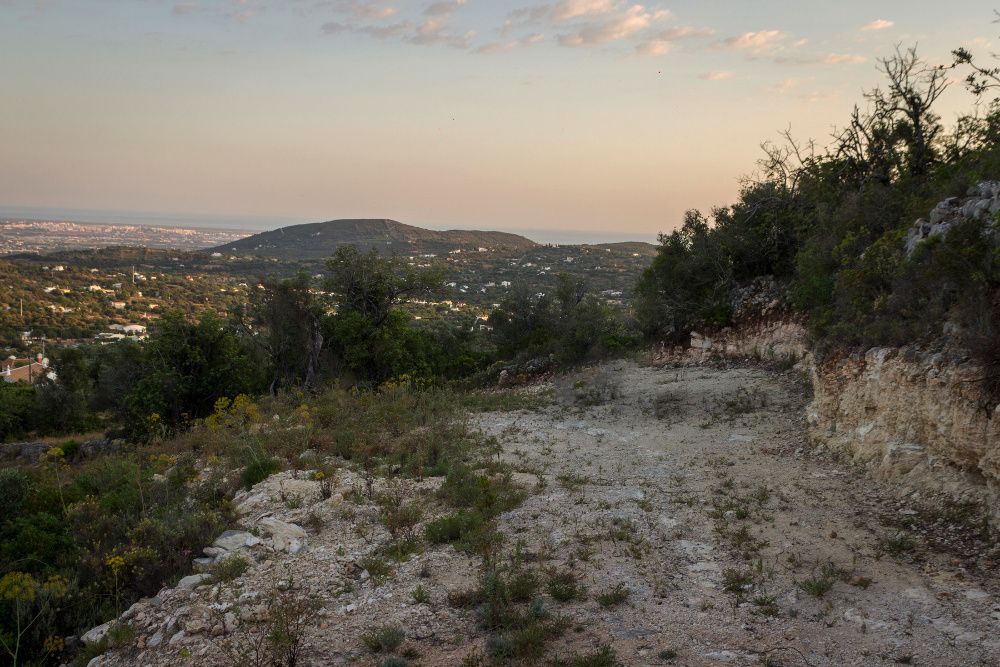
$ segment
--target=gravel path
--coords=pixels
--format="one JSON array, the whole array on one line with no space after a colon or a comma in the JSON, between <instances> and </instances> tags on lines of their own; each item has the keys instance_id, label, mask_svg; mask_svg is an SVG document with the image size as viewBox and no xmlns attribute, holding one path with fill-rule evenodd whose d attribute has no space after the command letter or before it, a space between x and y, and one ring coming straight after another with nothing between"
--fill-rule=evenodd
<instances>
[{"instance_id":1,"label":"gravel path","mask_svg":"<svg viewBox=\"0 0 1000 667\"><path fill-rule=\"evenodd\" d=\"M619 362L557 381L555 405L539 413L489 415L481 426L501 439L505 458L520 469L536 472L536 494L502 521L506 532L548 561L575 569L591 591L590 601L572 607L579 628L572 649L609 641L626 664L666 664L671 653L675 664L885 665L1000 665L1000 602L997 576L971 574L962 559L924 549L920 538L898 533L894 514L915 512L890 500L891 494L862 472L808 452L804 420L805 388L791 379L761 370L645 367ZM593 601L595 595L622 584L631 592L624 603L607 609Z\"/></svg>"}]
</instances>

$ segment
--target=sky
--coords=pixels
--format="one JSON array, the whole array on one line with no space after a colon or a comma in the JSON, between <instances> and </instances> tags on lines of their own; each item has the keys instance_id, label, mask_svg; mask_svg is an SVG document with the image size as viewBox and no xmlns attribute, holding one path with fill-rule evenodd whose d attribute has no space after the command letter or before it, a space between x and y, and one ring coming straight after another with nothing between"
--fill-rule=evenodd
<instances>
[{"instance_id":1,"label":"sky","mask_svg":"<svg viewBox=\"0 0 1000 667\"><path fill-rule=\"evenodd\" d=\"M484 1L480 0L0 0L0 214L262 228L339 218L377 217L434 228L504 229L546 240L650 240L680 224L684 210L730 203L761 154L760 144L789 128L797 138L825 141L865 90L879 83L878 58L915 43L928 62L944 64L959 45L987 59L1000 31L990 1L964 0L959 4L914 0L682 0L638 3L625 0ZM940 107L947 122L972 104L957 82Z\"/></svg>"}]
</instances>

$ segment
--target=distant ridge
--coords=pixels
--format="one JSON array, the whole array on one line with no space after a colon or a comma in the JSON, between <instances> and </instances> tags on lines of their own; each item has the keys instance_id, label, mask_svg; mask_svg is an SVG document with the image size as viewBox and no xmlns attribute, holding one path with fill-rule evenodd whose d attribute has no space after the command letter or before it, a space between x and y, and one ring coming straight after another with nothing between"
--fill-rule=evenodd
<instances>
[{"instance_id":1,"label":"distant ridge","mask_svg":"<svg viewBox=\"0 0 1000 667\"><path fill-rule=\"evenodd\" d=\"M354 245L363 250L375 249L386 254L436 253L484 247L493 250L519 251L537 247L537 243L523 236L505 232L452 230L446 231L429 230L386 219L345 219L325 222L295 225L253 235L246 238L208 249L211 252L258 256L279 259L320 259L330 256L340 245Z\"/></svg>"}]
</instances>

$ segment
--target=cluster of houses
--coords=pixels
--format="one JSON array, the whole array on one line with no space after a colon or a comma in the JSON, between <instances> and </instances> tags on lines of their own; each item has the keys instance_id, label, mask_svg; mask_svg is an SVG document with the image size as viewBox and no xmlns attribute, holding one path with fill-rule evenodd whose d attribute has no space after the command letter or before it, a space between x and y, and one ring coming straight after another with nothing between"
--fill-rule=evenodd
<instances>
[{"instance_id":1,"label":"cluster of houses","mask_svg":"<svg viewBox=\"0 0 1000 667\"><path fill-rule=\"evenodd\" d=\"M134 340L141 340L146 338L147 330L146 326L135 324L129 324L125 325L119 324L110 324L108 332L101 332L95 336L95 342L104 344L119 341L128 338Z\"/></svg>"}]
</instances>

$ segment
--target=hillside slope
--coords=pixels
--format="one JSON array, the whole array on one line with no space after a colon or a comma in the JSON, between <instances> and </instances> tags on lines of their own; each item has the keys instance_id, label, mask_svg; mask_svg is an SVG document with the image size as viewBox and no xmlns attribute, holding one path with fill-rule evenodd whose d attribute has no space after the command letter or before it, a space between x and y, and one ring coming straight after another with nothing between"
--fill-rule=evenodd
<instances>
[{"instance_id":1,"label":"hillside slope","mask_svg":"<svg viewBox=\"0 0 1000 667\"><path fill-rule=\"evenodd\" d=\"M210 250L227 253L250 254L281 259L328 258L339 245L355 245L362 249L374 248L386 253L437 253L460 249L475 249L480 247L517 251L529 249L539 245L529 239L515 234L501 232L456 230L442 231L429 230L386 219L354 219L295 225L257 234Z\"/></svg>"},{"instance_id":2,"label":"hillside slope","mask_svg":"<svg viewBox=\"0 0 1000 667\"><path fill-rule=\"evenodd\" d=\"M215 564L129 609L122 618L132 626L131 639L102 657L101 667L176 666L180 654L198 655L202 665L225 664L274 626L274 609L296 612L300 664L418 664L387 656L402 653L418 656L421 665L510 664L483 660L483 654L565 658L564 664L684 665L767 664L827 666L884 664L995 665L1000 656L995 630L997 576L989 551L974 542L956 551L942 550L918 505L892 500L892 489L831 458L807 451L802 388L791 378L756 369L646 366L615 362L555 379L548 389L553 399L532 411L480 413L473 422L497 443L497 461L517 467L511 481L523 487L524 501L497 518L502 540L485 553L496 570L487 578L477 550L430 541L398 558L391 557L395 537L386 524L388 497L400 508L421 508L405 532L417 542L455 508L439 504L452 478L365 478L357 468L337 467L326 493L312 470L282 471L236 496L239 529L222 534L198 562ZM519 575L517 588L493 584L511 572ZM619 661L596 662L603 645L611 648ZM216 564L236 556L243 567L226 570ZM534 628L529 636L492 619ZM304 601L313 601L319 612L306 614ZM343 461L328 457L327 471Z\"/></svg>"}]
</instances>

